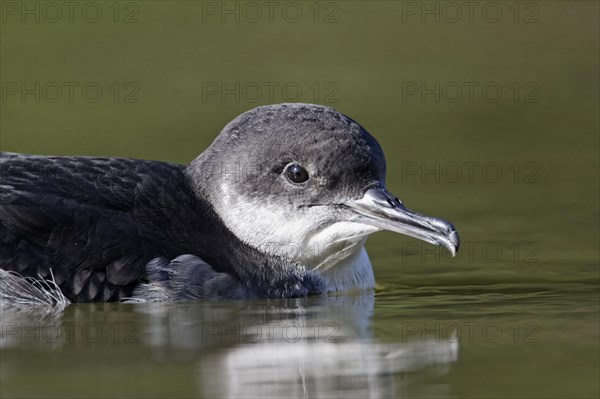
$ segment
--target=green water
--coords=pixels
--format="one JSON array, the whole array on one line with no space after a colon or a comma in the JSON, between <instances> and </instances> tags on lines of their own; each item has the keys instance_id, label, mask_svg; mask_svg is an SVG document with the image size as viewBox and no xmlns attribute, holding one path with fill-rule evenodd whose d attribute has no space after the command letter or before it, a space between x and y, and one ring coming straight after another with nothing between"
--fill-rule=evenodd
<instances>
[{"instance_id":1,"label":"green water","mask_svg":"<svg viewBox=\"0 0 600 399\"><path fill-rule=\"evenodd\" d=\"M83 2L74 10L72 23L64 7L60 18L42 3L28 2L33 14L22 14L23 3L2 1L0 78L2 82L0 150L42 154L126 156L185 163L197 156L233 116L260 104L296 100L332 105L362 123L379 140L387 155L389 189L415 210L454 222L464 243L457 259L436 248L390 233L376 233L367 244L379 286L378 292L296 300L152 305L72 305L63 310L2 308L0 315L0 397L294 397L596 398L600 395L599 196L599 3L590 1L478 2L471 22L465 7L455 23L453 10L441 2L295 2L282 17L283 2L275 9L272 23L264 4L258 21L246 3L227 3L240 14L221 17L223 2L94 2L82 17ZM439 8L439 17L422 13L423 7ZM291 7L299 7L302 16L294 23ZM501 17L493 23L492 7L500 7ZM93 23L97 7L103 14Z\"/></svg>"}]
</instances>

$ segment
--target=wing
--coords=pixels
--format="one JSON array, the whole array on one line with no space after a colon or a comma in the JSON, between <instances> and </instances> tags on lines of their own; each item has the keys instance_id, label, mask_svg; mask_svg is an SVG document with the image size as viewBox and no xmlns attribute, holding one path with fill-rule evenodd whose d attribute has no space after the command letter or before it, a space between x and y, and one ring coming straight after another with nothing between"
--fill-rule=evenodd
<instances>
[{"instance_id":1,"label":"wing","mask_svg":"<svg viewBox=\"0 0 600 399\"><path fill-rule=\"evenodd\" d=\"M180 203L184 214L189 194L181 166L157 162L114 158L48 157L0 153L0 268L16 272L24 276L49 278L51 269L56 282L68 298L75 301L109 301L131 295L135 286L146 274L145 265L157 256L174 257L183 251L178 246L181 242L176 221L168 220L169 211Z\"/></svg>"},{"instance_id":2,"label":"wing","mask_svg":"<svg viewBox=\"0 0 600 399\"><path fill-rule=\"evenodd\" d=\"M189 254L180 256L172 260L164 258L155 258L146 265L148 282L140 284L136 287L132 296L128 301L135 302L185 301L203 299L215 300L230 299L249 299L259 297L252 289L230 274L217 271L198 257Z\"/></svg>"},{"instance_id":3,"label":"wing","mask_svg":"<svg viewBox=\"0 0 600 399\"><path fill-rule=\"evenodd\" d=\"M189 254L185 254L172 259L161 257L156 258L146 264L147 277L148 281L137 286L132 296L126 299L133 302L185 301L203 299L214 300L237 299L274 298L289 298L321 293L325 290L325 283L317 276L311 273L277 273L276 269L282 270L285 266L280 264L265 266L270 268L267 276L258 274L246 275L241 279L235 274L218 271L199 257Z\"/></svg>"}]
</instances>

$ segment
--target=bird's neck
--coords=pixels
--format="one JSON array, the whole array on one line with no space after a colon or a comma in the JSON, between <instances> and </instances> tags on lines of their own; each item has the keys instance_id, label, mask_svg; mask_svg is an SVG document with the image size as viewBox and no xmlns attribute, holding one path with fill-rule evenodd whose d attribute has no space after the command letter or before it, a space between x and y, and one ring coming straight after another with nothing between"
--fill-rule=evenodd
<instances>
[{"instance_id":1,"label":"bird's neck","mask_svg":"<svg viewBox=\"0 0 600 399\"><path fill-rule=\"evenodd\" d=\"M361 244L360 248L353 252L351 255L340 260L333 266L320 271L316 270L317 275L325 281L327 292L341 292L356 289L372 289L375 285L374 275L371 263L365 248Z\"/></svg>"}]
</instances>

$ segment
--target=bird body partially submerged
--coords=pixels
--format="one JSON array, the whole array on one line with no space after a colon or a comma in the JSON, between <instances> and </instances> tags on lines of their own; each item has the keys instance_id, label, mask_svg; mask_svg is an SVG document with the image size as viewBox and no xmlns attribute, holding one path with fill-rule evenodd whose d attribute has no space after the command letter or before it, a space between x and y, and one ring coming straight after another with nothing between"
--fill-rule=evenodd
<instances>
[{"instance_id":1,"label":"bird body partially submerged","mask_svg":"<svg viewBox=\"0 0 600 399\"><path fill-rule=\"evenodd\" d=\"M0 268L26 277L54 281L68 299L75 302L136 300L238 299L260 297L292 297L353 288L370 288L374 286L373 271L363 246L368 234L386 228L449 247L453 252L458 246L458 236L450 224L410 212L384 189L385 163L382 151L375 139L354 121L328 107L305 104L283 104L252 109L227 125L211 146L188 166L160 162L117 158L53 157L0 153ZM0 291L6 288L2 274L0 278Z\"/></svg>"},{"instance_id":2,"label":"bird body partially submerged","mask_svg":"<svg viewBox=\"0 0 600 399\"><path fill-rule=\"evenodd\" d=\"M76 302L113 301L132 297L139 282L150 282L149 277L153 277L155 283L171 280L185 281L186 277L195 277L194 272L185 277L180 270L171 270L172 275L159 272L171 263L175 265L209 263L214 278L221 273L240 284L242 277L256 287L272 289L269 295L292 295L291 289L282 281L281 294L275 294L277 280L288 276L286 262L265 255L243 243L225 227L208 202L194 195L182 166L158 162L115 158L47 157L3 153L0 157L1 190L0 205L0 269L13 271L25 276L48 279L52 269L55 282L69 299ZM226 298L230 295L222 286L218 294L208 285L195 293L195 297ZM190 280L190 284L210 283L209 273L205 275L205 281ZM245 264L256 266L250 270Z\"/></svg>"}]
</instances>

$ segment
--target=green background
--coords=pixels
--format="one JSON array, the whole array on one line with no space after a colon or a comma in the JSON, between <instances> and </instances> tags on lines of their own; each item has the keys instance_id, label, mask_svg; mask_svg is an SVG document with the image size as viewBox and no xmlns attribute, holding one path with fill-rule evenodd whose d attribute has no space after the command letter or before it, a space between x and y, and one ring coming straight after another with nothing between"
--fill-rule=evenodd
<instances>
[{"instance_id":1,"label":"green background","mask_svg":"<svg viewBox=\"0 0 600 399\"><path fill-rule=\"evenodd\" d=\"M53 9L36 2L3 2L3 12L8 4L17 4L17 10L3 13L1 75L3 90L0 149L39 154L119 156L187 163L205 149L228 121L254 106L294 99L296 86L301 88L300 101L325 103L338 109L360 122L382 143L388 162L388 185L409 207L453 221L466 242L483 243L507 240L537 243L539 259L558 261L598 261L599 130L598 109L598 2L517 2L498 2L502 16L493 24L494 10L479 2L471 18L465 5L456 23L452 9L439 2L322 2L294 2L303 15L293 24L294 9L277 2L271 18L265 5L259 20L245 2L137 2L96 2L94 7L77 6L70 17L64 5L57 23ZM431 89L439 82L439 103L433 95L408 95L405 87L415 85ZM386 240L384 256L397 256L395 235L384 233L373 240ZM497 102L485 101L484 85L500 85L502 92ZM90 101L96 91L82 92L85 84L98 85L103 91L97 102ZM21 86L34 91L39 81L39 104L31 93L23 95ZM475 82L474 97L470 100L465 82ZM464 90L456 102L451 102L456 84ZM62 87L62 94L55 103L52 84ZM238 97L221 91L239 85ZM424 10L437 7L439 22ZM6 94L7 85L18 86L17 94ZM68 84L74 85L73 99L69 98ZM94 18L97 7L103 13L94 24ZM217 95L205 91L218 85ZM225 10L238 10L237 14L220 14ZM503 176L492 183L498 169ZM415 4L420 11L408 13ZM468 164L474 165L471 179Z\"/></svg>"},{"instance_id":2,"label":"green background","mask_svg":"<svg viewBox=\"0 0 600 399\"><path fill-rule=\"evenodd\" d=\"M497 385L475 384L471 391L463 386L489 355L486 347L471 347L471 362L461 375L449 379L459 396L515 396L536 391L542 397L589 397L598 396L598 290L599 268L599 5L598 1L478 2L471 20L464 4L456 23L454 10L444 2L351 1L329 2L298 2L284 15L285 2L278 2L271 21L266 6L258 1L262 15L257 21L248 3L175 1L96 2L102 14L97 23L85 20L82 1L70 21L63 6L60 19L42 2L2 2L0 150L38 154L120 156L188 163L209 145L226 123L242 112L259 105L294 100L332 105L360 123L381 142L388 161L388 187L412 209L452 221L461 234L464 249L456 260L415 241L389 233L376 234L367 245L378 282L387 289L375 312L374 327L383 339L390 339L401 302L432 294L424 309L445 299L434 294L442 292L465 296L446 316L460 313L468 301L498 294L498 306L515 317L531 317L554 332L546 336L545 356L557 350L554 363L529 346L527 351L494 348L494 356L505 354L506 373L512 363L532 365L524 370L515 369L516 386L504 386L494 368L477 379L496 379ZM521 310L523 293L561 292ZM98 102L87 100L80 88L90 83L103 88ZM405 90L415 86L433 89L438 82L440 101L432 94L409 95ZM487 84L502 88L497 101L489 101L481 90ZM502 172L495 183L482 169L487 165ZM21 87L34 88L39 81L39 103L33 94L22 95ZM574 320L556 321L574 309L585 309ZM565 366L573 372L567 384L556 377ZM222 95L221 85L234 89L238 83L238 99L232 94ZM475 317L487 317L490 306L473 309ZM238 10L239 23L234 14L220 15L221 7ZM465 81L476 86L472 101L468 96ZM76 85L72 102L64 82ZM56 102L52 87L56 84L64 89ZM551 382L531 388L526 379ZM408 252L404 242L418 245L418 251ZM290 21L298 7L302 13L297 22ZM439 10L438 19L422 10ZM497 22L491 22L498 8L502 13ZM456 85L464 89L454 102ZM31 7L33 14L23 14L23 7ZM217 95L205 92L217 85ZM470 179L468 164L476 165ZM462 176L455 181L456 164ZM28 392L12 387L10 393ZM302 88L297 99L293 87ZM501 248L498 260L493 249ZM271 94L266 85L276 86Z\"/></svg>"}]
</instances>

